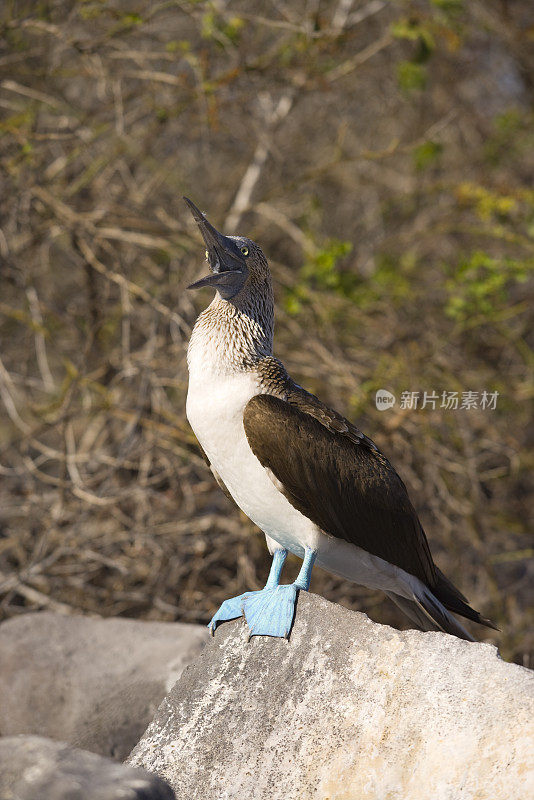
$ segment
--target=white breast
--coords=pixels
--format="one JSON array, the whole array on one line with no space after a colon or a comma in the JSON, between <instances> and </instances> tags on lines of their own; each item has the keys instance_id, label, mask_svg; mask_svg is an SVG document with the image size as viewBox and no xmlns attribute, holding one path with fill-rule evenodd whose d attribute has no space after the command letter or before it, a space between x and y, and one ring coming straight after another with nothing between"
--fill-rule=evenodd
<instances>
[{"instance_id":1,"label":"white breast","mask_svg":"<svg viewBox=\"0 0 534 800\"><path fill-rule=\"evenodd\" d=\"M191 370L186 409L187 417L213 468L217 471L233 498L246 515L269 536L284 547L302 557L304 546L317 547L317 540L320 533L312 522L293 507L278 490L259 461L250 449L243 426L243 411L248 401L259 392L257 376L253 373L239 373L229 376L198 374Z\"/></svg>"}]
</instances>

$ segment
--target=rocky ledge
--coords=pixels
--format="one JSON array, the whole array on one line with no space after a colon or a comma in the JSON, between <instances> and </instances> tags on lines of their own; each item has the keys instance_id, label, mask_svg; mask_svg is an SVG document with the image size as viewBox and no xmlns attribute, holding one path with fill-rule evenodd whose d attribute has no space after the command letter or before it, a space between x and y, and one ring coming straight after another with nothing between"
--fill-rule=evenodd
<instances>
[{"instance_id":1,"label":"rocky ledge","mask_svg":"<svg viewBox=\"0 0 534 800\"><path fill-rule=\"evenodd\" d=\"M534 796L533 758L534 712L534 673L500 659L493 645L469 643L441 633L402 632L371 622L365 615L347 610L314 595L301 592L291 641L260 637L250 640L243 620L222 625L194 663L189 666L159 708L154 719L128 761L166 779L180 798L299 800L436 800L511 800Z\"/></svg>"},{"instance_id":2,"label":"rocky ledge","mask_svg":"<svg viewBox=\"0 0 534 800\"><path fill-rule=\"evenodd\" d=\"M5 800L175 800L174 792L161 779L144 771L119 764L101 756L42 737L21 735L0 738L0 799Z\"/></svg>"},{"instance_id":3,"label":"rocky ledge","mask_svg":"<svg viewBox=\"0 0 534 800\"><path fill-rule=\"evenodd\" d=\"M204 626L175 623L146 622L126 619L102 619L40 612L24 614L0 624L0 735L31 734L53 738L122 761L139 740L162 700L177 680L185 666L196 657L209 637Z\"/></svg>"}]
</instances>

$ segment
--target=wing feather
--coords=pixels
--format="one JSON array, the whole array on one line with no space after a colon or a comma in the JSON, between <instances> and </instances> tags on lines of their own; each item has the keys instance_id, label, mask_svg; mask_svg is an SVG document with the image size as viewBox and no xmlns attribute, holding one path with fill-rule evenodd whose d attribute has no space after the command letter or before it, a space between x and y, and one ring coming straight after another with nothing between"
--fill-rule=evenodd
<instances>
[{"instance_id":1,"label":"wing feather","mask_svg":"<svg viewBox=\"0 0 534 800\"><path fill-rule=\"evenodd\" d=\"M292 505L317 524L325 533L350 542L414 575L431 587L436 583L436 571L425 535L404 484L391 465L370 439L349 422L294 384L293 392L286 395L286 399L267 394L257 395L250 400L244 410L244 427L250 447L262 465L272 472L283 488L284 494Z\"/></svg>"}]
</instances>

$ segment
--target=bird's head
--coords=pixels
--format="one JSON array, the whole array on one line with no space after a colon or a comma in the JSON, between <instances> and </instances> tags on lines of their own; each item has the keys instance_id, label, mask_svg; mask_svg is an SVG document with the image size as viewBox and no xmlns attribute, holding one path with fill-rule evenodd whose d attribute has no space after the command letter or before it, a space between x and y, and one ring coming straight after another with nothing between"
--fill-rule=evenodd
<instances>
[{"instance_id":1,"label":"bird's head","mask_svg":"<svg viewBox=\"0 0 534 800\"><path fill-rule=\"evenodd\" d=\"M194 289L210 286L214 287L225 300L231 300L239 295L247 288L270 280L269 268L265 257L260 247L248 238L240 236L225 236L215 229L200 210L188 198L183 197L198 225L206 246L206 257L211 273L192 284L187 288Z\"/></svg>"}]
</instances>

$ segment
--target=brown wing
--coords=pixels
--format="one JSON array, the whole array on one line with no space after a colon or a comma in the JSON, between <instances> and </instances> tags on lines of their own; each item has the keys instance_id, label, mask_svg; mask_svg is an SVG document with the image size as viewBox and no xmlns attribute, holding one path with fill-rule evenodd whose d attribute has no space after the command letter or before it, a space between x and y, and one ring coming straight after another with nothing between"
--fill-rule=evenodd
<instances>
[{"instance_id":1,"label":"brown wing","mask_svg":"<svg viewBox=\"0 0 534 800\"><path fill-rule=\"evenodd\" d=\"M284 399L266 394L254 396L244 409L244 427L250 447L263 466L269 469L283 486L285 495L292 505L313 521L326 533L352 543L416 576L431 588L436 583L436 571L424 532L401 479L373 442L345 419L294 384Z\"/></svg>"},{"instance_id":2,"label":"brown wing","mask_svg":"<svg viewBox=\"0 0 534 800\"><path fill-rule=\"evenodd\" d=\"M376 453L384 462L389 463L380 452L375 443L354 425L340 414L326 405L314 395L304 389L289 378L282 397L293 407L315 418L323 425L333 432L342 434L355 443L367 448Z\"/></svg>"}]
</instances>

